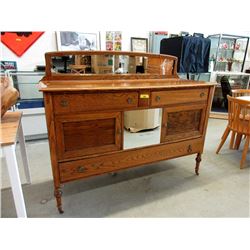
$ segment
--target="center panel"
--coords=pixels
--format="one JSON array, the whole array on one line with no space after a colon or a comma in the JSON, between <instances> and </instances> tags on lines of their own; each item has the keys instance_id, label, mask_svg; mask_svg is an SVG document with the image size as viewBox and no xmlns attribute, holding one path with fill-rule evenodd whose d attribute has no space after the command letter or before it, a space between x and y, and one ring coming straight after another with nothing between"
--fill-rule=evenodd
<instances>
[{"instance_id":1,"label":"center panel","mask_svg":"<svg viewBox=\"0 0 250 250\"><path fill-rule=\"evenodd\" d=\"M167 134L170 135L194 131L198 131L199 129L200 122L202 110L198 108L198 110L185 111L175 112L171 112L168 114L167 125Z\"/></svg>"}]
</instances>

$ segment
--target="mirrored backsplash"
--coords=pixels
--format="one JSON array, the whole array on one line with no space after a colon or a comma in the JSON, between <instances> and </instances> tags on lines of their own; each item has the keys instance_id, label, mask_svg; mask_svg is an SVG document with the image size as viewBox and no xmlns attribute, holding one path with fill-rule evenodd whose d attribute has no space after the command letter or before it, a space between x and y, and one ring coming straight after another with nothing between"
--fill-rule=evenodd
<instances>
[{"instance_id":1,"label":"mirrored backsplash","mask_svg":"<svg viewBox=\"0 0 250 250\"><path fill-rule=\"evenodd\" d=\"M53 73L72 74L142 74L147 73L149 74L156 73L164 75L172 75L174 65L174 61L165 59L160 64L153 61L150 57L144 56L120 55L107 54L99 55L75 55L71 55L59 56L55 56L51 57L51 70Z\"/></svg>"}]
</instances>

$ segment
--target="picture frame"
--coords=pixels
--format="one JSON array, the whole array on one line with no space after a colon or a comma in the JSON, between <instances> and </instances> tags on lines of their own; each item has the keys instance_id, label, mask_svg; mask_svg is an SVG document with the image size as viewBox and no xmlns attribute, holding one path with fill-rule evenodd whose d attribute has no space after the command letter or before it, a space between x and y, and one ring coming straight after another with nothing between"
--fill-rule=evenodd
<instances>
[{"instance_id":1,"label":"picture frame","mask_svg":"<svg viewBox=\"0 0 250 250\"><path fill-rule=\"evenodd\" d=\"M78 50L76 51L83 50L99 50L100 48L100 34L98 33L90 33L71 31L57 31L56 34L57 43L57 47L59 51L65 51Z\"/></svg>"},{"instance_id":2,"label":"picture frame","mask_svg":"<svg viewBox=\"0 0 250 250\"><path fill-rule=\"evenodd\" d=\"M131 37L131 51L136 52L148 52L148 39L146 38Z\"/></svg>"},{"instance_id":3,"label":"picture frame","mask_svg":"<svg viewBox=\"0 0 250 250\"><path fill-rule=\"evenodd\" d=\"M15 61L1 61L1 70L6 71L4 70L9 70L16 71L17 69L17 62Z\"/></svg>"}]
</instances>

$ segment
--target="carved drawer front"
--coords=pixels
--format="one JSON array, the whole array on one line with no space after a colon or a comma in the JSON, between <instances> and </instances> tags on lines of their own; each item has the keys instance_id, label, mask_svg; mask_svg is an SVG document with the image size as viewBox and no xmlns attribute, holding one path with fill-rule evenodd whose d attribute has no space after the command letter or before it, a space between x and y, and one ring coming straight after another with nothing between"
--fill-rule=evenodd
<instances>
[{"instance_id":1,"label":"carved drawer front","mask_svg":"<svg viewBox=\"0 0 250 250\"><path fill-rule=\"evenodd\" d=\"M69 113L74 112L90 111L99 110L120 109L127 108L134 108L138 106L138 92L124 93L115 93L87 94L72 94L68 93L66 94L57 94L53 96L54 112L57 114Z\"/></svg>"},{"instance_id":2,"label":"carved drawer front","mask_svg":"<svg viewBox=\"0 0 250 250\"><path fill-rule=\"evenodd\" d=\"M192 89L178 90L160 91L156 91L152 92L151 106L155 107L163 105L177 104L194 102L201 101L207 101L208 97L208 88L204 88L202 89Z\"/></svg>"},{"instance_id":3,"label":"carved drawer front","mask_svg":"<svg viewBox=\"0 0 250 250\"><path fill-rule=\"evenodd\" d=\"M163 144L152 147L145 148L136 150L128 150L116 152L110 154L102 155L95 157L87 157L89 158L74 161L59 163L60 179L61 182L65 182L77 179L101 174L120 170L128 168L142 165L147 164L151 162L170 159L181 156L202 152L203 146L203 140L199 138L175 143L167 144Z\"/></svg>"},{"instance_id":4,"label":"carved drawer front","mask_svg":"<svg viewBox=\"0 0 250 250\"><path fill-rule=\"evenodd\" d=\"M56 118L56 136L58 157L60 161L61 160L76 157L87 155L119 150L121 149L121 139L122 135L121 126L121 112L115 112L105 113L101 112L103 113L86 114L66 115Z\"/></svg>"},{"instance_id":5,"label":"carved drawer front","mask_svg":"<svg viewBox=\"0 0 250 250\"><path fill-rule=\"evenodd\" d=\"M165 108L163 110L162 122L161 135L161 142L170 142L184 140L191 138L201 137L203 134L205 119L206 109L207 105L185 105L185 106Z\"/></svg>"}]
</instances>

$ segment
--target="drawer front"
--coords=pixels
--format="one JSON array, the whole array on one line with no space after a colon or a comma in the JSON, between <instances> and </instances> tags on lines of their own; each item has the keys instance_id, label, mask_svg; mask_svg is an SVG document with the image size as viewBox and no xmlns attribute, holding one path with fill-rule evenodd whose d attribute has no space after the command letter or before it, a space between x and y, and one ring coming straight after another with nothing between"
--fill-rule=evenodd
<instances>
[{"instance_id":1,"label":"drawer front","mask_svg":"<svg viewBox=\"0 0 250 250\"><path fill-rule=\"evenodd\" d=\"M153 107L157 107L163 105L179 104L186 103L201 101L207 101L208 97L208 91L207 87L202 89L193 89L179 90L159 91L152 92L151 106Z\"/></svg>"},{"instance_id":2,"label":"drawer front","mask_svg":"<svg viewBox=\"0 0 250 250\"><path fill-rule=\"evenodd\" d=\"M61 163L59 163L60 178L61 182L65 182L78 179L110 172L117 171L123 169L142 165L162 160L165 160L181 156L197 153L199 152L202 153L203 149L203 139L195 139L182 142L167 144L163 144L152 147L147 147L142 149L121 151L115 153L79 160Z\"/></svg>"},{"instance_id":3,"label":"drawer front","mask_svg":"<svg viewBox=\"0 0 250 250\"><path fill-rule=\"evenodd\" d=\"M77 112L87 111L102 110L110 110L128 108L134 108L138 106L138 92L131 92L129 93L113 93L91 94L63 94L59 95L57 94L53 96L53 102L54 106L55 114L59 114Z\"/></svg>"}]
</instances>

